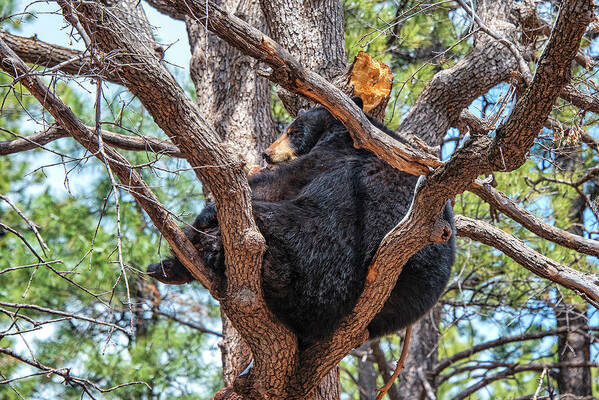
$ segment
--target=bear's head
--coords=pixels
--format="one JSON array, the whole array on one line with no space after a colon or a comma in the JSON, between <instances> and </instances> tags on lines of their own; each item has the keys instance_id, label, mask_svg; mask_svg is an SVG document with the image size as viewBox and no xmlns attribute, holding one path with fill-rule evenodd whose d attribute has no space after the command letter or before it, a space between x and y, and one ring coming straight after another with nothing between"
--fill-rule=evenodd
<instances>
[{"instance_id":1,"label":"bear's head","mask_svg":"<svg viewBox=\"0 0 599 400\"><path fill-rule=\"evenodd\" d=\"M281 136L264 151L263 156L269 164L275 164L292 160L302 155L306 154L316 145L323 135L323 133L330 131L332 127L341 125L339 121L327 110L323 106L318 106L307 111L302 109L298 113L297 118L288 125ZM358 97L354 97L353 100L361 109L363 105L362 100Z\"/></svg>"}]
</instances>

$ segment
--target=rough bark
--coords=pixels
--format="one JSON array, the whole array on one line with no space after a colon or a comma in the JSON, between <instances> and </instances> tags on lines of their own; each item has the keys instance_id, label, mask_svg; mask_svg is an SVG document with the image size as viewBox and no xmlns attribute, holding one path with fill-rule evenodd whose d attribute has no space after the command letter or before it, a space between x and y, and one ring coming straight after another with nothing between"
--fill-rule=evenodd
<instances>
[{"instance_id":1,"label":"rough bark","mask_svg":"<svg viewBox=\"0 0 599 400\"><path fill-rule=\"evenodd\" d=\"M504 194L498 191L488 184L476 185L470 190L472 191L496 209L502 212L534 233L545 239L552 241L565 247L570 248L582 253L595 256L599 256L599 241L585 238L580 234L563 230L542 221L529 211L519 205Z\"/></svg>"},{"instance_id":2,"label":"rough bark","mask_svg":"<svg viewBox=\"0 0 599 400\"><path fill-rule=\"evenodd\" d=\"M109 148L103 148L100 141L74 114L69 108L46 87L40 79L34 76L28 75L28 68L8 46L0 38L0 61L2 69L22 83L27 89L58 122L85 148L108 165L124 186L135 198L140 205L148 214L157 228L162 232L165 238L173 248L178 258L188 267L191 274L207 288L212 289L212 284L215 280L211 271L204 266L197 251L141 177L132 167L125 158L115 151Z\"/></svg>"},{"instance_id":3,"label":"rough bark","mask_svg":"<svg viewBox=\"0 0 599 400\"><path fill-rule=\"evenodd\" d=\"M293 334L276 320L263 301L260 281L260 270L264 241L256 227L251 214L251 195L243 169L243 164L230 148L222 144L194 104L177 84L171 75L151 53L151 47L145 37L136 35L127 22L132 20L137 24L142 20L137 4L107 2L103 4L77 1L77 10L86 30L96 46L107 52L113 51L112 62L116 63L130 91L139 98L158 124L185 155L199 178L210 190L216 201L224 248L228 279L226 288L221 288L221 305L235 326L250 327L243 330L243 335L255 357L254 367L249 377L248 386L252 392L251 397L285 397L286 382L291 374L295 361L296 340Z\"/></svg>"},{"instance_id":4,"label":"rough bark","mask_svg":"<svg viewBox=\"0 0 599 400\"><path fill-rule=\"evenodd\" d=\"M164 0L179 11L197 17L202 24L233 46L270 66L272 70L268 77L272 81L297 94L301 94L312 100L319 102L347 127L357 147L368 149L397 169L417 175L430 173L430 168L437 167L442 164L437 157L428 154L427 150L403 144L391 138L370 123L354 102L332 83L317 74L302 67L295 58L271 38L232 15L225 12L211 2L172 0Z\"/></svg>"},{"instance_id":5,"label":"rough bark","mask_svg":"<svg viewBox=\"0 0 599 400\"><path fill-rule=\"evenodd\" d=\"M593 305L599 305L599 276L589 273L583 273L561 264L535 251L526 245L520 240L485 222L458 215L455 219L459 236L467 237L496 248L538 276L550 280L575 291Z\"/></svg>"},{"instance_id":6,"label":"rough bark","mask_svg":"<svg viewBox=\"0 0 599 400\"><path fill-rule=\"evenodd\" d=\"M568 302L568 299L563 299L554 306L557 328L566 328L567 330L558 336L557 352L559 363L583 363L591 361L590 349L591 341L589 334L589 320L584 308ZM578 368L560 368L556 378L560 394L566 394L582 396L592 395L591 369L586 367ZM579 197L572 201L569 214L569 219L572 224L570 230L574 234L583 235L584 212L586 205L585 200ZM566 159L577 158L576 152L573 157L563 154ZM567 163L570 170L574 167L571 163Z\"/></svg>"},{"instance_id":7,"label":"rough bark","mask_svg":"<svg viewBox=\"0 0 599 400\"><path fill-rule=\"evenodd\" d=\"M498 130L495 138L475 136L447 162L419 183L416 190L414 205L395 229L386 236L369 268L364 290L353 312L346 318L330 340L311 346L296 359L294 338L277 323L266 309L261 298L259 270L263 245L252 221L248 188L240 164L222 146L195 107L156 60L149 43L119 28L124 20L114 18L118 7L103 9L90 2L78 3L87 31L97 45L106 51L119 49L112 60L132 92L139 97L159 125L187 157L201 179L213 190L219 206L219 218L225 247L228 281L223 306L235 325L251 329L242 333L252 349L257 362L250 378L252 397L265 397L298 399L308 397L317 383L331 371L348 350L364 341L366 325L381 307L394 286L403 264L424 245L445 240L449 235L448 226L439 226L438 213L446 200L467 189L478 175L497 170L512 170L520 166L562 88L569 80L570 64L578 49L579 41L592 16L592 2L587 0L564 1L554 30L529 89L518 101L506 123ZM230 16L224 15L210 3L186 0L181 2L169 1L181 12L208 17L207 24L210 29L229 28L227 39L274 67L270 78L297 92L319 100L346 124L356 139L356 144L366 146L377 140L377 132L367 123L360 123L361 115L346 97L327 90L327 82L317 75L306 73L270 39L246 27ZM383 159L394 160L393 146L382 146L372 148ZM360 134L370 129L372 135L364 135L360 144ZM397 155L405 155L408 149L403 149ZM212 166L209 172L201 167ZM435 137L446 132L435 132Z\"/></svg>"},{"instance_id":8,"label":"rough bark","mask_svg":"<svg viewBox=\"0 0 599 400\"><path fill-rule=\"evenodd\" d=\"M357 364L358 378L357 382L359 391L359 400L375 400L376 396L376 384L377 374L374 368L374 363L367 356L370 347L370 343L365 343L358 349L365 355L357 357Z\"/></svg>"},{"instance_id":9,"label":"rough bark","mask_svg":"<svg viewBox=\"0 0 599 400\"><path fill-rule=\"evenodd\" d=\"M258 62L253 58L244 54L229 45L212 32L209 32L197 21L187 17L186 23L192 54L190 69L192 80L195 86L200 112L207 117L208 122L213 126L223 141L237 149L249 166L262 164L262 150L275 140L275 131L270 111L270 84L267 79L258 75ZM226 0L218 2L220 7L259 29L265 29L264 20L257 0Z\"/></svg>"},{"instance_id":10,"label":"rough bark","mask_svg":"<svg viewBox=\"0 0 599 400\"><path fill-rule=\"evenodd\" d=\"M578 364L582 366L578 367L569 367L560 368L557 377L558 388L560 393L581 396L592 396L591 367L582 365L591 361L590 350L591 339L588 330L588 318L584 309L565 302L555 305L554 307L557 328L567 328L566 332L559 335L557 352L559 363L570 364Z\"/></svg>"},{"instance_id":11,"label":"rough bark","mask_svg":"<svg viewBox=\"0 0 599 400\"><path fill-rule=\"evenodd\" d=\"M235 329L230 321L223 312L221 316L222 323L223 339L219 345L221 352L221 356L223 372L223 378L225 386L232 385L236 377L240 375L244 371L251 361L251 351L239 333Z\"/></svg>"},{"instance_id":12,"label":"rough bark","mask_svg":"<svg viewBox=\"0 0 599 400\"><path fill-rule=\"evenodd\" d=\"M430 145L439 145L448 129L457 125L461 111L470 105L472 101L499 83L510 79L510 71L519 69L517 61L506 45L489 36L486 32L480 32L475 35L474 50L453 66L437 73L427 85L400 125L398 131L403 132L409 132L420 137ZM509 19L512 2L508 0L484 0L476 2L476 13L488 27L502 36L508 38L515 37L516 27Z\"/></svg>"},{"instance_id":13,"label":"rough bark","mask_svg":"<svg viewBox=\"0 0 599 400\"><path fill-rule=\"evenodd\" d=\"M247 169L254 165L263 164L261 155L265 147L274 141L275 131L270 111L270 82L257 74L258 62L227 44L195 20L190 18L185 19L192 55L190 65L190 74L194 84L200 111L207 119L225 143L235 149L243 158ZM224 337L220 346L222 354L224 384L230 386L239 374L245 370L251 359L250 349L223 311L222 320ZM263 17L257 1L224 0L217 3L220 7L236 15L253 26L264 29Z\"/></svg>"},{"instance_id":14,"label":"rough bark","mask_svg":"<svg viewBox=\"0 0 599 400\"><path fill-rule=\"evenodd\" d=\"M340 0L324 0L316 2L310 1L305 2L294 0L259 0L261 4L271 36L276 41L298 60L303 67L320 75L326 79L333 80L345 74L347 69L345 49L343 15L343 8ZM288 111L294 116L300 108L308 108L313 104L304 98L282 91L279 95Z\"/></svg>"},{"instance_id":15,"label":"rough bark","mask_svg":"<svg viewBox=\"0 0 599 400\"><path fill-rule=\"evenodd\" d=\"M0 38L25 62L48 68L58 68L58 70L74 75L96 77L101 77L105 80L122 85L122 81L118 74L112 68L104 68L95 61L90 52L83 52L43 42L35 37L27 38L11 34L5 31L0 31ZM100 54L99 59L103 59Z\"/></svg>"},{"instance_id":16,"label":"rough bark","mask_svg":"<svg viewBox=\"0 0 599 400\"><path fill-rule=\"evenodd\" d=\"M130 150L143 151L167 155L181 158L185 156L171 143L163 140L142 136L138 137L123 135L101 129L100 133L104 142L110 146L126 150ZM6 155L30 150L36 148L42 147L46 144L58 139L70 136L69 132L59 126L54 125L45 130L25 137L20 137L13 140L0 142L0 155ZM91 132L95 128L88 127Z\"/></svg>"},{"instance_id":17,"label":"rough bark","mask_svg":"<svg viewBox=\"0 0 599 400\"><path fill-rule=\"evenodd\" d=\"M294 376L293 391L299 399L333 367L349 348L363 341L363 329L382 304L393 286L404 262L426 243L436 240L433 236L436 216L445 200L466 189L479 174L499 170L512 171L524 162L526 152L530 147L548 116L554 102L563 86L569 81L571 61L577 52L579 41L592 15L592 2L564 2L550 41L540 59L536 74L526 95L519 99L506 123L500 127L495 138L483 137L474 138L455 154L447 164L437 169L416 191L414 207L393 231L389 233L381 245L370 268L364 291L351 315L346 318L331 339L306 350L301 356L299 372ZM281 55L290 60L276 44L230 17L220 14L214 7L210 7L207 23L210 29L218 32L229 31L222 36L228 41L276 68L289 65L281 61ZM342 107L351 114L351 108L342 96L336 102L326 97L322 103L344 122L353 133L351 121L343 118L344 114L338 110ZM327 86L309 73L298 76L315 88ZM285 76L273 73L270 78L291 88L288 68ZM196 15L207 15L206 9L195 1L192 8ZM244 33L244 39L251 38L249 42L241 39L239 34L231 35L231 30ZM306 92L312 99L318 96ZM303 93L302 88L295 87L297 91ZM179 8L179 2L172 2Z\"/></svg>"}]
</instances>

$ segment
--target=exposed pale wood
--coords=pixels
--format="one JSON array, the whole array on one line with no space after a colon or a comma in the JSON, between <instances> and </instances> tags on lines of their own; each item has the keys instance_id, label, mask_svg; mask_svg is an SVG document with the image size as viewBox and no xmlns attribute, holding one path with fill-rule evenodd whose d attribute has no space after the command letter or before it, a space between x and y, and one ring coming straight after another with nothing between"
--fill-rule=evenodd
<instances>
[{"instance_id":1,"label":"exposed pale wood","mask_svg":"<svg viewBox=\"0 0 599 400\"><path fill-rule=\"evenodd\" d=\"M393 80L393 74L388 66L374 59L367 53L360 51L357 55L350 69L350 86L353 87L353 94L360 97L364 103L363 111L381 122L384 119L386 106L388 102L391 92Z\"/></svg>"},{"instance_id":2,"label":"exposed pale wood","mask_svg":"<svg viewBox=\"0 0 599 400\"><path fill-rule=\"evenodd\" d=\"M386 236L376 253L368 275L374 277L373 281L366 280L363 292L351 314L343 320L340 327L329 341L312 346L302 356L301 368L306 370L297 375L301 380L296 384L298 389L309 387L312 380L317 380L345 355L347 347L339 344L345 342L355 346L362 340L361 331L381 307L395 283L404 263L425 244L429 243L431 230L445 201L462 192L480 175L496 170L512 170L524 163L526 153L532 145L562 88L569 81L571 61L576 53L580 39L593 16L593 2L589 0L564 2L557 20L553 34L542 55L531 86L527 94L519 99L505 124L500 127L495 138L485 136L470 140L452 156L449 162L435 171L417 187L413 207L393 231ZM330 355L324 360L322 354Z\"/></svg>"},{"instance_id":3,"label":"exposed pale wood","mask_svg":"<svg viewBox=\"0 0 599 400\"><path fill-rule=\"evenodd\" d=\"M198 19L203 24L231 45L272 67L272 73L268 78L293 92L301 94L323 105L348 128L357 147L368 149L391 165L399 169L416 175L428 174L430 169L442 164L437 158L418 149L398 142L374 127L351 100L331 83L316 73L304 69L294 57L272 39L243 21L219 8L212 2L171 0L167 3L178 10Z\"/></svg>"}]
</instances>

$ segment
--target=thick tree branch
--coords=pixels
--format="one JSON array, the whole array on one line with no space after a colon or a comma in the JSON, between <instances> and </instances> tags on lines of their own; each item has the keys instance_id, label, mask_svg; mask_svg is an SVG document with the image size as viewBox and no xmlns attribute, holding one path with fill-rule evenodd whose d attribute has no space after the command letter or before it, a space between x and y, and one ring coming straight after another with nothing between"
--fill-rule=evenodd
<instances>
[{"instance_id":1,"label":"thick tree branch","mask_svg":"<svg viewBox=\"0 0 599 400\"><path fill-rule=\"evenodd\" d=\"M417 175L429 173L429 169L442 165L438 159L420 150L396 141L373 126L354 103L340 90L331 83L319 75L303 68L293 56L270 38L238 18L222 10L210 1L164 0L170 5L180 12L197 19L224 40L241 51L269 65L272 69L269 79L295 93L301 94L323 105L349 129L357 147L368 149L391 165L401 170Z\"/></svg>"},{"instance_id":2,"label":"thick tree branch","mask_svg":"<svg viewBox=\"0 0 599 400\"><path fill-rule=\"evenodd\" d=\"M377 252L366 279L364 291L355 308L329 341L315 345L303 352L300 369L294 374L293 395L286 398L304 398L319 381L351 348L364 340L366 325L382 306L394 285L404 263L424 245L439 240L433 229L439 222L438 214L446 200L467 189L478 175L497 170L513 170L524 162L525 155L546 119L557 96L569 79L571 61L577 52L580 39L592 15L592 0L572 0L564 2L550 41L542 56L531 87L518 101L506 124L498 129L496 138L475 137L417 188L413 207L395 229L387 235ZM349 99L318 75L305 71L287 52L267 37L236 18L223 12L210 2L168 0L168 4L200 21L228 42L273 67L271 79L296 92L320 102L347 126L358 146L367 148L396 167L405 170L428 172L428 167L440 165L438 161L421 155L406 146L402 148L373 128ZM117 48L122 49L121 64L130 89L139 97L158 123L188 157L193 166L205 165L211 157L196 150L220 153L219 143L211 144L207 128L197 121L202 121L195 108L190 106L178 88L170 83L170 77L161 71L151 58L137 56L133 38L127 38L127 32L113 32L119 21L109 21L110 13L102 14L87 2L80 5L95 40L108 51ZM244 260L230 260L234 254L228 236L235 237L235 232L227 232L227 215L248 217L246 209L219 210L219 219L226 247L228 276L236 289L251 287L250 293L260 296L259 275L235 270ZM218 180L206 174L202 178L214 189L217 182L230 193L216 192L218 199L231 199L230 191L240 187L226 179ZM258 361L258 372L268 373L269 369L262 365L273 354L260 354L260 342L254 342L252 349ZM288 349L270 349L281 352L273 365L293 366ZM167 116L151 102L163 105L172 103L179 105ZM439 73L435 87L454 87L444 81L448 76ZM445 133L448 123L434 124L434 136ZM492 78L479 87L487 89L496 84L497 72L491 72ZM479 56L484 63L489 64L494 50ZM264 332L256 328L257 336L247 335L250 340L264 339ZM182 121L188 121L191 114L193 120L185 125L187 134L179 135ZM459 116L463 106L456 103L449 108ZM442 91L447 98L461 98L462 92L450 93ZM225 312L244 310L243 305L227 310L228 303L224 301ZM229 226L238 231L245 221L238 221ZM264 321L255 318L257 328L264 326ZM188 138L197 134L202 140L195 141ZM233 290L230 296L240 295L241 291ZM260 260L250 263L259 269ZM480 82L479 78L471 76L470 81ZM217 170L211 172L215 175L226 175ZM128 68L127 64L135 64L138 69ZM227 159L224 155L213 160ZM429 120L419 128L430 125ZM282 384L270 381L271 386ZM242 235L238 243L245 243ZM439 112L447 115L446 108ZM286 368L284 376L291 371Z\"/></svg>"},{"instance_id":3,"label":"thick tree branch","mask_svg":"<svg viewBox=\"0 0 599 400\"><path fill-rule=\"evenodd\" d=\"M261 0L260 2L270 34L275 41L284 48L306 69L316 73L330 81L342 80L347 71L343 23L343 9L342 2L338 0L324 0L317 2L302 2L295 0ZM278 93L286 108L292 115L296 115L299 108L311 108L310 102L299 96L291 95L283 89Z\"/></svg>"},{"instance_id":4,"label":"thick tree branch","mask_svg":"<svg viewBox=\"0 0 599 400\"><path fill-rule=\"evenodd\" d=\"M479 185L475 184L470 190L476 194L489 204L514 220L532 232L541 237L571 249L594 256L599 257L599 241L584 238L546 223L542 221L529 211L522 207L502 193L498 191L488 184Z\"/></svg>"},{"instance_id":5,"label":"thick tree branch","mask_svg":"<svg viewBox=\"0 0 599 400\"><path fill-rule=\"evenodd\" d=\"M546 331L534 332L504 337L498 339L480 343L465 350L448 357L443 358L436 364L435 368L432 372L432 376L437 376L446 368L459 361L469 357L479 352L510 343L516 342L520 342L528 340L534 340L550 336L555 336L561 333L571 331L571 328L567 327L558 328ZM436 382L437 387L441 382Z\"/></svg>"},{"instance_id":6,"label":"thick tree branch","mask_svg":"<svg viewBox=\"0 0 599 400\"><path fill-rule=\"evenodd\" d=\"M487 223L458 215L455 219L459 236L468 237L498 249L518 263L537 275L580 293L585 299L599 308L599 276L588 273L582 273L559 263L537 252L525 245L522 241Z\"/></svg>"},{"instance_id":7,"label":"thick tree branch","mask_svg":"<svg viewBox=\"0 0 599 400\"><path fill-rule=\"evenodd\" d=\"M42 66L48 68L56 68L61 71L72 75L79 76L101 77L106 80L118 84L123 84L122 80L116 72L111 68L105 68L96 64L88 51L82 52L44 42L35 37L27 38L19 36L0 30L0 38L24 61L28 63Z\"/></svg>"},{"instance_id":8,"label":"thick tree branch","mask_svg":"<svg viewBox=\"0 0 599 400\"><path fill-rule=\"evenodd\" d=\"M597 152L599 152L599 140L598 140L594 138L589 134L585 132L582 137L583 142L584 142L591 147Z\"/></svg>"},{"instance_id":9,"label":"thick tree branch","mask_svg":"<svg viewBox=\"0 0 599 400\"><path fill-rule=\"evenodd\" d=\"M179 158L185 157L172 143L158 139L144 136L137 137L124 135L104 130L101 133L103 141L110 146L126 150L143 151L163 154ZM70 133L56 124L43 131L37 132L26 137L20 137L13 140L0 142L0 156L26 151L43 146L59 138L70 137ZM91 127L87 127L91 132L95 129Z\"/></svg>"},{"instance_id":10,"label":"thick tree branch","mask_svg":"<svg viewBox=\"0 0 599 400\"><path fill-rule=\"evenodd\" d=\"M510 47L481 31L475 35L474 48L469 54L453 66L438 73L431 79L405 117L398 128L399 133L409 132L422 138L430 145L439 145L450 127L459 125L460 115L474 100L498 84L511 79L510 71L519 69L519 62L510 50ZM487 0L475 2L477 18L491 31L505 38L515 37L516 27L509 19L513 2L506 1Z\"/></svg>"},{"instance_id":11,"label":"thick tree branch","mask_svg":"<svg viewBox=\"0 0 599 400\"><path fill-rule=\"evenodd\" d=\"M285 398L286 382L296 362L296 339L292 332L277 320L267 307L262 297L261 278L262 255L264 250L264 239L257 228L252 216L251 192L239 156L234 154L222 144L218 136L201 115L197 107L155 55L149 39L137 35L135 26L144 23L149 26L142 15L137 1L120 1L106 0L102 2L75 2L78 17L91 38L93 43L106 53L111 53L129 90L138 97L158 125L184 154L198 176L214 196L216 202L219 225L225 251L226 279L226 294L219 290L222 309L242 334L252 350L255 363L249 378L251 389L274 398ZM272 372L275 364L280 370L276 375ZM183 7L186 12L192 12L193 8ZM177 244L168 242L176 250ZM132 28L130 21L136 23Z\"/></svg>"},{"instance_id":12,"label":"thick tree branch","mask_svg":"<svg viewBox=\"0 0 599 400\"><path fill-rule=\"evenodd\" d=\"M132 194L167 240L179 258L189 269L193 276L209 289L214 279L212 272L203 266L201 259L197 251L168 213L138 173L134 171L126 159L117 152L109 148L104 149L106 159L100 154L98 142L91 131L75 116L71 109L67 106L47 88L39 78L31 75L29 70L22 60L0 39L0 60L1 68L23 85L60 124L83 146L102 161L108 163L128 191Z\"/></svg>"},{"instance_id":13,"label":"thick tree branch","mask_svg":"<svg viewBox=\"0 0 599 400\"><path fill-rule=\"evenodd\" d=\"M151 6L161 13L171 17L172 18L178 20L185 20L185 14L177 11L176 9L168 4L168 1L162 0L144 0Z\"/></svg>"},{"instance_id":14,"label":"thick tree branch","mask_svg":"<svg viewBox=\"0 0 599 400\"><path fill-rule=\"evenodd\" d=\"M561 92L560 97L585 111L589 111L599 115L599 98L583 91L577 88L570 84L564 87Z\"/></svg>"},{"instance_id":15,"label":"thick tree branch","mask_svg":"<svg viewBox=\"0 0 599 400\"><path fill-rule=\"evenodd\" d=\"M513 170L525 162L527 152L550 113L553 104L562 88L569 81L571 61L576 53L581 38L593 15L593 2L589 0L572 0L563 2L551 39L542 55L531 86L526 94L519 99L505 124L498 129L496 137L480 136L469 141L453 155L450 161L433 172L422 184L417 186L412 208L394 230L387 234L376 253L368 273L363 292L351 314L343 320L340 327L329 341L315 345L302 354L302 367L309 370L297 375L307 380L298 383L297 388L311 387L311 379L317 380L340 360L346 352L347 346L359 344L366 325L381 307L392 289L403 266L408 259L426 244L433 242L433 228L439 220L438 215L446 200L466 190L477 176L497 170ZM545 271L544 277L551 279L562 273L562 281L567 285L580 287L593 295L595 301L599 300L599 286L587 281L587 277L573 270L557 269L563 267L557 264L551 270ZM331 355L324 360L322 354Z\"/></svg>"}]
</instances>

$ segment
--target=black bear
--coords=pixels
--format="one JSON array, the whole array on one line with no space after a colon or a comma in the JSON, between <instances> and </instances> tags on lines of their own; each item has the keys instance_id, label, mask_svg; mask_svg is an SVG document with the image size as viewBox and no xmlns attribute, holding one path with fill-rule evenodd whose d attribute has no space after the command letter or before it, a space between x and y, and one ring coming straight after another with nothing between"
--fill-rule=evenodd
<instances>
[{"instance_id":1,"label":"black bear","mask_svg":"<svg viewBox=\"0 0 599 400\"><path fill-rule=\"evenodd\" d=\"M354 306L363 288L368 266L383 238L406 214L412 199L417 177L398 171L366 150L356 149L347 129L321 106L300 113L281 137L266 150L264 156L271 163L283 163L275 169L261 172L248 180L253 194L252 206L255 220L266 241L267 247L264 257L262 275L265 301L274 314L297 334L302 346L328 337ZM400 329L415 321L434 305L446 287L455 253L455 230L451 205L448 201L442 215L452 228L452 235L448 242L425 246L407 262L387 302L368 327L371 339ZM214 205L209 203L186 232L199 250L206 265L224 277L224 259ZM165 283L183 283L194 280L178 260L171 258L148 267L148 274ZM394 133L372 120L383 131L399 140Z\"/></svg>"}]
</instances>

